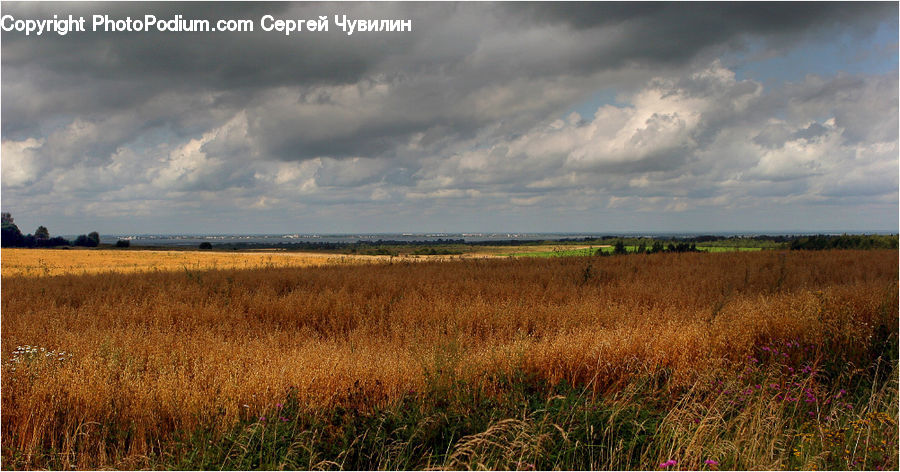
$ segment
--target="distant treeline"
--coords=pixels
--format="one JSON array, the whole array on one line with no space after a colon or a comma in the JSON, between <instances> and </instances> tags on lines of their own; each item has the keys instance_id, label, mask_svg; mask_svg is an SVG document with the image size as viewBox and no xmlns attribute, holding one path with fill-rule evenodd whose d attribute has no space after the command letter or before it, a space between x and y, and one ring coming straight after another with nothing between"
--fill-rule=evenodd
<instances>
[{"instance_id":1,"label":"distant treeline","mask_svg":"<svg viewBox=\"0 0 900 472\"><path fill-rule=\"evenodd\" d=\"M467 241L463 239L438 239L417 241L384 239L352 242L305 242L268 244L243 242L215 244L210 246L220 250L274 249L286 250L335 251L356 254L395 254L397 249L410 248L412 254L460 254L466 247L479 246L533 246L572 243L617 246L631 246L644 249L631 252L692 252L697 250L697 245L708 247L755 248L764 249L877 249L898 247L898 235L828 235L808 236L786 235L728 236L703 235L690 237L624 237L612 235L599 237L565 238L551 240L529 239Z\"/></svg>"},{"instance_id":2,"label":"distant treeline","mask_svg":"<svg viewBox=\"0 0 900 472\"><path fill-rule=\"evenodd\" d=\"M37 228L33 234L23 235L10 213L3 212L2 215L2 229L2 235L0 235L0 247L46 248L68 246L98 247L100 239L98 232L92 232L86 235L80 235L73 242L60 236L51 237L48 229L42 225Z\"/></svg>"},{"instance_id":3,"label":"distant treeline","mask_svg":"<svg viewBox=\"0 0 900 472\"><path fill-rule=\"evenodd\" d=\"M811 250L834 249L890 249L898 247L898 235L823 235L814 236L782 235L728 236L705 235L686 237L620 237L611 235L600 238L575 238L558 240L562 242L571 242L590 243L604 245L614 245L620 242L629 246L638 246L645 245L649 247L658 246L658 243L663 243L667 250L671 251L670 246L675 246L678 253L677 247L685 248L690 244L701 245L705 247L740 247L745 248Z\"/></svg>"},{"instance_id":4,"label":"distant treeline","mask_svg":"<svg viewBox=\"0 0 900 472\"><path fill-rule=\"evenodd\" d=\"M328 251L355 254L394 255L407 249L413 254L462 254L469 246L532 246L576 243L615 247L614 255L630 252L697 252L697 245L711 247L808 250L841 249L894 249L898 247L898 235L819 235L812 236L782 235L728 236L704 235L685 237L636 237L609 235L598 237L564 238L550 240L532 239L484 240L477 241L443 238L418 241L385 239L350 242L322 242L316 241L265 243L238 242L214 244L207 242L202 242L199 249L238 250L261 249L274 249L290 251ZM44 248L66 246L98 247L100 242L99 234L95 232L79 236L73 241L58 236L51 237L46 227L41 226L32 234L23 235L14 222L11 214L3 212L2 217L2 247ZM119 240L115 247L128 247L131 243L127 240ZM636 248L629 251L624 250L626 246Z\"/></svg>"},{"instance_id":5,"label":"distant treeline","mask_svg":"<svg viewBox=\"0 0 900 472\"><path fill-rule=\"evenodd\" d=\"M22 235L20 231L18 234L9 231L8 233L4 227L2 235L2 247L44 248L49 248L61 246L70 246L74 244L70 241L61 237L43 238L37 237L32 234Z\"/></svg>"},{"instance_id":6,"label":"distant treeline","mask_svg":"<svg viewBox=\"0 0 900 472\"><path fill-rule=\"evenodd\" d=\"M790 240L790 249L795 250L814 250L837 249L894 249L898 247L898 235L845 235L837 236L821 235L802 237Z\"/></svg>"},{"instance_id":7,"label":"distant treeline","mask_svg":"<svg viewBox=\"0 0 900 472\"><path fill-rule=\"evenodd\" d=\"M653 254L663 252L676 253L693 252L699 252L694 242L680 242L676 243L672 242L665 246L661 240L655 240L651 246L648 246L643 242L632 251L629 251L625 246L624 242L620 240L615 243L612 255L622 255L631 253L640 254L644 253ZM609 255L601 250L598 250L597 255L603 255Z\"/></svg>"}]
</instances>

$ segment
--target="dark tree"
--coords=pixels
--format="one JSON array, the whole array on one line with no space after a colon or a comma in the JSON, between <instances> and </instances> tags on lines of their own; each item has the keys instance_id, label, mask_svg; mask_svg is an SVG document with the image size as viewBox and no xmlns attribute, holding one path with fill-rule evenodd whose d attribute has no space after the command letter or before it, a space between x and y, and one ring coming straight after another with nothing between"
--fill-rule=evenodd
<instances>
[{"instance_id":1,"label":"dark tree","mask_svg":"<svg viewBox=\"0 0 900 472\"><path fill-rule=\"evenodd\" d=\"M71 244L67 239L58 236L47 239L36 240L35 242L37 247L50 247L67 246Z\"/></svg>"},{"instance_id":2,"label":"dark tree","mask_svg":"<svg viewBox=\"0 0 900 472\"><path fill-rule=\"evenodd\" d=\"M3 213L2 224L2 236L0 236L0 246L5 247L18 247L24 245L24 239L18 227L13 223L13 219L9 213Z\"/></svg>"},{"instance_id":3,"label":"dark tree","mask_svg":"<svg viewBox=\"0 0 900 472\"><path fill-rule=\"evenodd\" d=\"M121 240L117 240L116 245L117 248L126 248L130 247L130 240L125 240L119 239Z\"/></svg>"},{"instance_id":4,"label":"dark tree","mask_svg":"<svg viewBox=\"0 0 900 472\"><path fill-rule=\"evenodd\" d=\"M212 249L212 244L209 242L203 242L199 244L199 249L203 249L205 250Z\"/></svg>"},{"instance_id":5,"label":"dark tree","mask_svg":"<svg viewBox=\"0 0 900 472\"><path fill-rule=\"evenodd\" d=\"M39 226L35 232L33 236L37 239L49 239L50 235L48 229L44 226Z\"/></svg>"},{"instance_id":6,"label":"dark tree","mask_svg":"<svg viewBox=\"0 0 900 472\"><path fill-rule=\"evenodd\" d=\"M91 247L95 247L99 245L100 239L99 233L95 231L90 233L86 236L94 243Z\"/></svg>"},{"instance_id":7,"label":"dark tree","mask_svg":"<svg viewBox=\"0 0 900 472\"><path fill-rule=\"evenodd\" d=\"M97 247L99 238L96 240L89 235L79 235L74 241L73 245L77 246L86 247ZM95 232L91 234L96 234Z\"/></svg>"},{"instance_id":8,"label":"dark tree","mask_svg":"<svg viewBox=\"0 0 900 472\"><path fill-rule=\"evenodd\" d=\"M90 241L87 235L81 235L77 236L73 243L74 246L89 247L90 243Z\"/></svg>"}]
</instances>

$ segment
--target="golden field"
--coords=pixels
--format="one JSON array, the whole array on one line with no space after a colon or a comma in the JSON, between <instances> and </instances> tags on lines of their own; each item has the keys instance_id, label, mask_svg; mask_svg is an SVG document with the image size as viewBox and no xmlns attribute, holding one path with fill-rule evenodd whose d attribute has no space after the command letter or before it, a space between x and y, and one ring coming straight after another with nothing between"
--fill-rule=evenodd
<instances>
[{"instance_id":1,"label":"golden field","mask_svg":"<svg viewBox=\"0 0 900 472\"><path fill-rule=\"evenodd\" d=\"M754 354L760 345L778 342L818 343L827 338L850 355L868 350L874 334L885 325L895 333L898 316L897 250L634 255L619 257L524 259L479 259L412 263L397 259L381 264L334 265L335 256L129 251L2 250L2 442L27 457L21 463L30 467L29 454L57 450L69 467L110 467L136 464L122 461L156 453L178 433L209 425L218 431L273 410L290 390L311 410L351 404L377 408L423 392L435 373L465 382L488 396L498 390L497 378L521 370L547 382L585 386L594 395L611 395L636 377L664 372L672 385L690 386L709 373ZM27 345L40 351L27 362L14 361L14 349Z\"/></svg>"},{"instance_id":2,"label":"golden field","mask_svg":"<svg viewBox=\"0 0 900 472\"><path fill-rule=\"evenodd\" d=\"M40 277L70 274L80 275L113 272L119 273L138 272L231 269L242 269L319 266L329 264L370 262L381 260L384 256L347 256L317 253L275 252L235 252L183 250L132 250L98 249L89 250L25 249L3 248L2 253L2 275Z\"/></svg>"},{"instance_id":3,"label":"golden field","mask_svg":"<svg viewBox=\"0 0 900 472\"><path fill-rule=\"evenodd\" d=\"M42 277L61 275L81 275L101 273L118 273L230 269L244 269L306 267L327 265L362 264L389 262L396 258L386 255L333 254L318 252L301 252L268 250L244 251L150 250L92 249L88 250L30 249L3 248L2 253L2 276L15 276ZM459 255L398 255L399 259L410 261L449 260L464 258L489 258L497 256L490 251L509 251L508 247L499 246L479 249L478 253L470 253Z\"/></svg>"}]
</instances>

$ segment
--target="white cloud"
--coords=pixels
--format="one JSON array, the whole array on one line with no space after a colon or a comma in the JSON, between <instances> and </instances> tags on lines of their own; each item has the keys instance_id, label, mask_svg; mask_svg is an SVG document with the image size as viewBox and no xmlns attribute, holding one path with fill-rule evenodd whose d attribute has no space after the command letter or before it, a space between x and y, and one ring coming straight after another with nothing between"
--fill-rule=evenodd
<instances>
[{"instance_id":1,"label":"white cloud","mask_svg":"<svg viewBox=\"0 0 900 472\"><path fill-rule=\"evenodd\" d=\"M3 140L0 149L3 178L2 182L4 187L22 187L32 182L38 177L40 169L40 162L35 151L42 146L44 141L32 137L22 141Z\"/></svg>"},{"instance_id":2,"label":"white cloud","mask_svg":"<svg viewBox=\"0 0 900 472\"><path fill-rule=\"evenodd\" d=\"M192 139L169 152L167 158L161 160L160 166L156 168L151 183L160 188L181 190L194 188L207 189L228 188L235 169L241 169L241 157L229 159L229 154L237 154L242 149L246 149L247 133L247 119L245 114L240 113L221 126L205 133L201 137Z\"/></svg>"},{"instance_id":3,"label":"white cloud","mask_svg":"<svg viewBox=\"0 0 900 472\"><path fill-rule=\"evenodd\" d=\"M847 83L833 88L810 76L810 86L794 85L767 93L759 83L740 79L716 61L694 73L681 78L654 79L619 105L602 105L588 122L576 118L554 119L511 138L493 140L492 145L443 157L422 160L414 195L461 195L464 190L504 189L513 205L533 205L577 188L595 189L609 196L609 207L653 208L680 211L704 207L766 206L765 199L823 200L845 193L869 194L897 194L896 132L889 142L861 143L852 138L837 116L860 114L867 102L855 106L837 99L835 107L816 106L801 114L795 100L774 101L771 97L813 88L851 96L873 88L870 82L883 82L881 78L853 82L858 87L849 91ZM885 119L884 113L866 117L873 122ZM816 99L823 104L832 101L827 94Z\"/></svg>"}]
</instances>

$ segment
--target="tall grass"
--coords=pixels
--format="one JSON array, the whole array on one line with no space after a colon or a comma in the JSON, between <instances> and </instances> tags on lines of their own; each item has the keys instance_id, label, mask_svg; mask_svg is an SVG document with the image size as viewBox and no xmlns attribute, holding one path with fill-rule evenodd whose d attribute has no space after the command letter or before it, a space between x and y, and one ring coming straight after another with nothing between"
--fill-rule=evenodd
<instances>
[{"instance_id":1,"label":"tall grass","mask_svg":"<svg viewBox=\"0 0 900 472\"><path fill-rule=\"evenodd\" d=\"M838 251L825 253L656 254L623 257L480 260L291 268L194 270L132 274L2 278L2 440L5 467L68 467L305 468L652 468L672 460L689 467L753 468L780 468L825 465L844 467L896 465L896 450L889 454L838 451L825 438L835 434L872 446L874 440L896 443L896 424L884 434L881 420L896 422L896 346L898 307L896 251ZM843 390L854 392L850 408L834 410L833 402L811 414L789 398L811 392L818 402ZM16 355L16 347L26 345L72 356ZM789 397L755 385L791 384ZM754 389L740 399L733 392ZM881 374L868 370L877 360ZM767 356L772 348L787 356Z\"/></svg>"}]
</instances>

